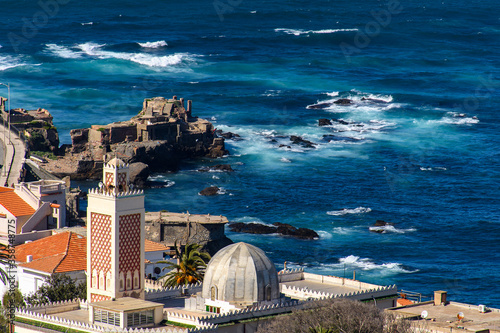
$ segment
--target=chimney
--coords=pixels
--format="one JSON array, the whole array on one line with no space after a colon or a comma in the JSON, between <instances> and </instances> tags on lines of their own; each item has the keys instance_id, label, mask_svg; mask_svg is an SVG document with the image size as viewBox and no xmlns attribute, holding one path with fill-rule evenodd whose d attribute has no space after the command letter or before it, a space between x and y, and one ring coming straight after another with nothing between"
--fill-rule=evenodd
<instances>
[{"instance_id":1,"label":"chimney","mask_svg":"<svg viewBox=\"0 0 500 333\"><path fill-rule=\"evenodd\" d=\"M27 255L26 258L26 262L29 263L33 261L33 256L31 255Z\"/></svg>"},{"instance_id":2,"label":"chimney","mask_svg":"<svg viewBox=\"0 0 500 333\"><path fill-rule=\"evenodd\" d=\"M180 101L183 108L184 108L184 98L180 98Z\"/></svg>"},{"instance_id":3,"label":"chimney","mask_svg":"<svg viewBox=\"0 0 500 333\"><path fill-rule=\"evenodd\" d=\"M440 291L434 291L434 304L435 306L442 305L446 305L447 303L447 291L443 291L439 290Z\"/></svg>"}]
</instances>

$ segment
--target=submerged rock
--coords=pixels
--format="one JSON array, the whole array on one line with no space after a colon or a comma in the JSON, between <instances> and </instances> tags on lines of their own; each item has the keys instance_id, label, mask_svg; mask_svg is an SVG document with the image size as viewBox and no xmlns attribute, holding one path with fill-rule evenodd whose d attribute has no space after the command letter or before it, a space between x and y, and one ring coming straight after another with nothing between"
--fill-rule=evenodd
<instances>
[{"instance_id":1,"label":"submerged rock","mask_svg":"<svg viewBox=\"0 0 500 333\"><path fill-rule=\"evenodd\" d=\"M306 148L315 148L314 143L310 141L306 140L299 136L294 136L293 134L290 138L290 142L291 140L293 144L297 144L301 145Z\"/></svg>"},{"instance_id":2,"label":"submerged rock","mask_svg":"<svg viewBox=\"0 0 500 333\"><path fill-rule=\"evenodd\" d=\"M319 103L307 106L308 109L324 109L329 107L334 104L330 102L321 102L323 103Z\"/></svg>"},{"instance_id":3,"label":"submerged rock","mask_svg":"<svg viewBox=\"0 0 500 333\"><path fill-rule=\"evenodd\" d=\"M229 164L218 164L216 165L211 166L207 167L204 167L198 170L200 172L216 171L227 172L235 172Z\"/></svg>"},{"instance_id":4,"label":"submerged rock","mask_svg":"<svg viewBox=\"0 0 500 333\"><path fill-rule=\"evenodd\" d=\"M207 196L213 196L217 195L219 190L221 190L216 186L212 186L208 187L199 192L200 195Z\"/></svg>"},{"instance_id":5,"label":"submerged rock","mask_svg":"<svg viewBox=\"0 0 500 333\"><path fill-rule=\"evenodd\" d=\"M343 98L339 99L333 102L336 104L339 105L349 105L353 104L353 100L346 98Z\"/></svg>"},{"instance_id":6,"label":"submerged rock","mask_svg":"<svg viewBox=\"0 0 500 333\"><path fill-rule=\"evenodd\" d=\"M330 119L327 119L323 118L318 120L319 126L325 126L332 125L332 123Z\"/></svg>"}]
</instances>

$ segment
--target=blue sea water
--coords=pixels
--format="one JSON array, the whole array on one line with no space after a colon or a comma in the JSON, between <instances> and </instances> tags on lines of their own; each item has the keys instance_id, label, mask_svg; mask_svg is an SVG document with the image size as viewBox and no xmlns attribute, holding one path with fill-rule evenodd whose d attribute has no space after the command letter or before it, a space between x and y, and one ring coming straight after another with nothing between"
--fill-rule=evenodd
<instances>
[{"instance_id":1,"label":"blue sea water","mask_svg":"<svg viewBox=\"0 0 500 333\"><path fill-rule=\"evenodd\" d=\"M308 271L351 277L374 283L389 284L430 295L433 290L448 290L450 300L500 307L500 268L499 151L500 3L496 1L353 1L241 0L145 1L4 0L0 40L0 82L11 84L11 107L47 108L53 115L63 143L70 143L69 129L129 119L141 109L143 98L175 95L193 100L194 114L212 121L217 128L239 134L244 140L225 142L231 154L216 163L230 163L235 173L202 173L195 171L212 160L187 161L178 172L152 176L170 187L146 190L146 208L150 211L162 209L226 215L232 221L269 223L279 222L315 229L321 237L309 242L273 235L251 235L226 232L233 241L245 241L263 248L280 269L286 259L291 267L305 267ZM355 99L355 105L312 109L306 106L340 98ZM317 144L315 150L291 144L289 135L298 135ZM224 189L218 197L201 197L198 192L211 184ZM319 118L340 118L352 124L318 127ZM369 231L377 219L395 223L381 234ZM380 100L374 104L362 97Z\"/></svg>"}]
</instances>

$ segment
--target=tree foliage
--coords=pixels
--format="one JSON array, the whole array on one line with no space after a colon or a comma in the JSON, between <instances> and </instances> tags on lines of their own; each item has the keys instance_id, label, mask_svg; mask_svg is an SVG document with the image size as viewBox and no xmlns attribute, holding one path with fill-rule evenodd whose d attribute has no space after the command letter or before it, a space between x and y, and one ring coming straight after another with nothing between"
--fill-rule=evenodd
<instances>
[{"instance_id":1,"label":"tree foliage","mask_svg":"<svg viewBox=\"0 0 500 333\"><path fill-rule=\"evenodd\" d=\"M76 299L74 298L86 299L86 292L87 290L86 281L78 284L70 277L64 274L53 274L46 280L46 284L42 285L35 293L29 295L25 297L26 302L32 305L37 305L51 302L55 302Z\"/></svg>"},{"instance_id":2,"label":"tree foliage","mask_svg":"<svg viewBox=\"0 0 500 333\"><path fill-rule=\"evenodd\" d=\"M203 281L206 266L211 257L209 253L202 250L202 246L196 243L186 244L184 251L180 252L176 241L175 246L176 256L178 259L178 263L173 263L169 261L160 261L156 262L168 265L162 269L165 271L169 271L165 276L165 286L171 287L172 286L187 285Z\"/></svg>"},{"instance_id":3,"label":"tree foliage","mask_svg":"<svg viewBox=\"0 0 500 333\"><path fill-rule=\"evenodd\" d=\"M8 277L8 275L4 268L5 267L9 267L9 261L10 257L9 250L9 246L4 244L0 243L0 281L5 285L7 285Z\"/></svg>"},{"instance_id":4,"label":"tree foliage","mask_svg":"<svg viewBox=\"0 0 500 333\"><path fill-rule=\"evenodd\" d=\"M9 332L9 327L10 323L8 318L10 318L9 313L11 308L15 308L14 309L25 306L25 303L23 299L23 296L20 291L16 288L11 291L10 289L5 292L2 298L1 310L0 317L0 332Z\"/></svg>"},{"instance_id":5,"label":"tree foliage","mask_svg":"<svg viewBox=\"0 0 500 333\"><path fill-rule=\"evenodd\" d=\"M279 316L263 326L259 328L258 333L272 333L276 332L285 333L313 333L317 332L328 333L410 333L410 325L407 321L398 320L391 316L384 313L372 305L346 299L339 300L331 300L315 302L306 309L294 311L292 315L284 316Z\"/></svg>"}]
</instances>

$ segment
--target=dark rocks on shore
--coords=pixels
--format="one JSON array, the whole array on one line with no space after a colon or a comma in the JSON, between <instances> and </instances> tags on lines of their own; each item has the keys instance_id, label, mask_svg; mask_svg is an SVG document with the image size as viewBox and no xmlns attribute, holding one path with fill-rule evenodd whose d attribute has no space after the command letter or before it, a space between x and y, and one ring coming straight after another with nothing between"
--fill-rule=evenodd
<instances>
[{"instance_id":1,"label":"dark rocks on shore","mask_svg":"<svg viewBox=\"0 0 500 333\"><path fill-rule=\"evenodd\" d=\"M307 106L308 109L324 109L329 107L334 103L328 102L321 102L323 103L319 103Z\"/></svg>"},{"instance_id":2,"label":"dark rocks on shore","mask_svg":"<svg viewBox=\"0 0 500 333\"><path fill-rule=\"evenodd\" d=\"M204 167L198 170L200 172L216 171L225 172L234 172L234 169L228 164L218 164L212 166Z\"/></svg>"},{"instance_id":3,"label":"dark rocks on shore","mask_svg":"<svg viewBox=\"0 0 500 333\"><path fill-rule=\"evenodd\" d=\"M235 133L229 132L224 132L221 130L217 130L215 131L217 135L225 139L230 139L236 141L238 141L243 140L240 135Z\"/></svg>"},{"instance_id":4,"label":"dark rocks on shore","mask_svg":"<svg viewBox=\"0 0 500 333\"><path fill-rule=\"evenodd\" d=\"M323 118L318 120L319 126L325 126L332 125L332 123L330 119L327 119Z\"/></svg>"},{"instance_id":5,"label":"dark rocks on shore","mask_svg":"<svg viewBox=\"0 0 500 333\"><path fill-rule=\"evenodd\" d=\"M136 162L129 165L129 168L130 182L139 188L144 188L148 186L148 178L151 173L148 165L144 163L140 162Z\"/></svg>"},{"instance_id":6,"label":"dark rocks on shore","mask_svg":"<svg viewBox=\"0 0 500 333\"><path fill-rule=\"evenodd\" d=\"M297 144L302 146L306 148L315 148L314 143L310 141L306 140L299 136L294 136L293 134L290 138L290 142L291 140L293 144Z\"/></svg>"},{"instance_id":7,"label":"dark rocks on shore","mask_svg":"<svg viewBox=\"0 0 500 333\"><path fill-rule=\"evenodd\" d=\"M241 232L253 234L270 234L277 233L282 235L289 236L301 239L316 239L320 236L313 230L306 228L297 228L291 225L283 223L276 222L271 226L258 223L246 223L238 222L236 223L230 223L229 226L230 230L236 232Z\"/></svg>"},{"instance_id":8,"label":"dark rocks on shore","mask_svg":"<svg viewBox=\"0 0 500 333\"><path fill-rule=\"evenodd\" d=\"M199 192L200 195L207 196L214 196L218 194L219 188L216 186L211 186L209 187L208 187Z\"/></svg>"},{"instance_id":9,"label":"dark rocks on shore","mask_svg":"<svg viewBox=\"0 0 500 333\"><path fill-rule=\"evenodd\" d=\"M333 102L334 103L338 105L349 105L353 104L353 100L346 98L342 98L340 99L339 99Z\"/></svg>"}]
</instances>

